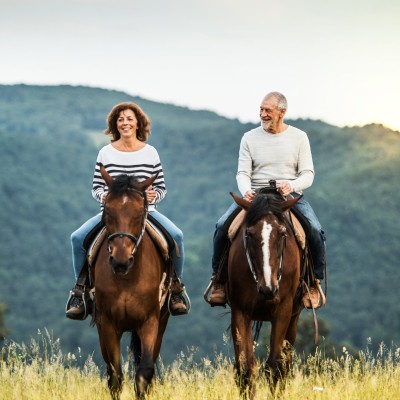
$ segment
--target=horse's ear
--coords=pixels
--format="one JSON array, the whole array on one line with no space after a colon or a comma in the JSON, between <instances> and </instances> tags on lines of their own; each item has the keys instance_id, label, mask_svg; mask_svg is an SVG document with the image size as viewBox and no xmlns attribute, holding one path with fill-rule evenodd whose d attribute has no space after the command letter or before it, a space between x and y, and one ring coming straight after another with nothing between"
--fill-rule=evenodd
<instances>
[{"instance_id":1,"label":"horse's ear","mask_svg":"<svg viewBox=\"0 0 400 400\"><path fill-rule=\"evenodd\" d=\"M286 211L295 205L303 196L302 194L301 196L284 201L281 203L279 203L279 207L284 211Z\"/></svg>"},{"instance_id":2,"label":"horse's ear","mask_svg":"<svg viewBox=\"0 0 400 400\"><path fill-rule=\"evenodd\" d=\"M107 185L108 187L112 183L113 179L109 174L103 165L103 164L100 163L100 171L103 178Z\"/></svg>"},{"instance_id":3,"label":"horse's ear","mask_svg":"<svg viewBox=\"0 0 400 400\"><path fill-rule=\"evenodd\" d=\"M138 183L138 185L142 191L144 191L150 186L151 186L158 176L159 172L156 173L156 174L151 177L148 178Z\"/></svg>"},{"instance_id":4,"label":"horse's ear","mask_svg":"<svg viewBox=\"0 0 400 400\"><path fill-rule=\"evenodd\" d=\"M241 207L246 210L250 207L251 203L248 201L242 198L231 192L230 193L236 203Z\"/></svg>"}]
</instances>

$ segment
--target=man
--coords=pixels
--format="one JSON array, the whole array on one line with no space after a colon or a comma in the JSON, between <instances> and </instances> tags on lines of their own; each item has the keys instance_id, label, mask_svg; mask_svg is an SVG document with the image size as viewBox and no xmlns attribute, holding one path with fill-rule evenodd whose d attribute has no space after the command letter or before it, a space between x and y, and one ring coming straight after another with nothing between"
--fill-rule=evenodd
<instances>
[{"instance_id":1,"label":"man","mask_svg":"<svg viewBox=\"0 0 400 400\"><path fill-rule=\"evenodd\" d=\"M251 202L256 194L255 189L268 186L270 180L276 180L279 192L284 196L299 196L304 190L312 185L314 177L314 169L309 141L306 133L285 123L284 118L287 108L287 101L284 95L278 92L271 92L263 98L260 108L261 126L247 132L243 135L240 146L238 163L237 180L238 187L244 198ZM320 308L324 300L320 282L324 278L325 258L325 237L318 219L310 205L303 197L297 203L295 207L303 214L310 223L311 229L308 239L311 252L316 280L316 286L310 288L311 300L315 308ZM237 212L237 206L235 202L218 221L214 237L214 252L212 261L213 275L213 282L210 300L211 305L225 305L227 301L224 286L218 282L218 274L220 266L224 261L229 244L226 231ZM311 307L310 300L305 296L304 302L306 307Z\"/></svg>"}]
</instances>

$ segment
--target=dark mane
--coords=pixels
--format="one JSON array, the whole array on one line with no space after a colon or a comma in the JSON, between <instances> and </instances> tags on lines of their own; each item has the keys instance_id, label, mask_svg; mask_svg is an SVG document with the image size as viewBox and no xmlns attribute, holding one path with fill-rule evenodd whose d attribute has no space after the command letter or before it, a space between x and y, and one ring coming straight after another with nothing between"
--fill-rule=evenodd
<instances>
[{"instance_id":1,"label":"dark mane","mask_svg":"<svg viewBox=\"0 0 400 400\"><path fill-rule=\"evenodd\" d=\"M285 221L285 218L282 209L278 206L280 197L269 194L265 194L259 193L255 198L252 203L246 214L245 221L246 226L252 226L256 224L259 220L269 212L272 212L281 222Z\"/></svg>"},{"instance_id":2,"label":"dark mane","mask_svg":"<svg viewBox=\"0 0 400 400\"><path fill-rule=\"evenodd\" d=\"M139 186L139 182L136 176L123 174L114 178L109 188L109 197L116 197L132 193L131 190L134 189L143 192Z\"/></svg>"}]
</instances>

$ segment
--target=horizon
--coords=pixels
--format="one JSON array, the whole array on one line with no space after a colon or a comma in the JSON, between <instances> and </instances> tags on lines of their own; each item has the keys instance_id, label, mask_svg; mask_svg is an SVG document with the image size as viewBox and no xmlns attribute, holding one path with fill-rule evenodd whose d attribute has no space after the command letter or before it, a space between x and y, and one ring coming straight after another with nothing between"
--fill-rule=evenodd
<instances>
[{"instance_id":1,"label":"horizon","mask_svg":"<svg viewBox=\"0 0 400 400\"><path fill-rule=\"evenodd\" d=\"M204 111L214 113L223 118L233 120L237 119L241 124L259 124L259 119L255 121L242 121L240 118L224 115L212 109L200 108L195 108L182 104L178 104L171 102L164 102L133 94L120 90L102 87L78 84L61 83L59 84L38 84L16 83L11 83L5 84L0 81L0 86L19 86L42 87L69 87L76 88L80 87L85 88L119 92L129 96L142 98L141 99L159 104L164 104L186 109L190 111ZM361 128L372 125L381 126L394 132L400 134L400 129L394 129L380 122L371 122L363 124L345 125L340 125L328 122L323 119L307 117L308 116L293 117L287 116L284 120L292 120L290 121L303 120L318 121L322 123L340 128Z\"/></svg>"}]
</instances>

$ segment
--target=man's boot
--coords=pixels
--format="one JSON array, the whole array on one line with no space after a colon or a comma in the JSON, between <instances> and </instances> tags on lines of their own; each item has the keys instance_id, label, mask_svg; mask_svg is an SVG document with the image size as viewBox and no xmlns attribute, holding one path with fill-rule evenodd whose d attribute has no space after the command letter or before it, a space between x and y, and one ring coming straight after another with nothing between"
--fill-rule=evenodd
<instances>
[{"instance_id":1,"label":"man's boot","mask_svg":"<svg viewBox=\"0 0 400 400\"><path fill-rule=\"evenodd\" d=\"M227 299L225 291L225 285L219 283L217 279L217 274L213 274L212 279L212 285L209 303L213 306L225 306L227 302Z\"/></svg>"},{"instance_id":2,"label":"man's boot","mask_svg":"<svg viewBox=\"0 0 400 400\"><path fill-rule=\"evenodd\" d=\"M315 281L315 285L310 287L309 289L309 293L307 292L304 294L303 299L303 303L306 308L311 309L318 309L322 307L326 304L326 299L322 289L320 285L320 281L321 280L317 279Z\"/></svg>"},{"instance_id":3,"label":"man's boot","mask_svg":"<svg viewBox=\"0 0 400 400\"><path fill-rule=\"evenodd\" d=\"M174 316L188 314L188 310L185 298L183 295L184 289L184 284L177 278L172 280L171 287L171 294L169 306L171 314Z\"/></svg>"}]
</instances>

